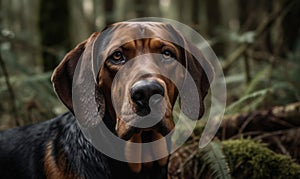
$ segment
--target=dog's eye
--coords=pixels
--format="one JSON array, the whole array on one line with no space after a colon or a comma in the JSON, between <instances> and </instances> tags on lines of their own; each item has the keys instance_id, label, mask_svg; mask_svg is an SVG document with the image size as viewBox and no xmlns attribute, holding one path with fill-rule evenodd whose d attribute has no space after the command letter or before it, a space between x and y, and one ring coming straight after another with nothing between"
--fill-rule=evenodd
<instances>
[{"instance_id":1,"label":"dog's eye","mask_svg":"<svg viewBox=\"0 0 300 179\"><path fill-rule=\"evenodd\" d=\"M121 64L125 63L125 58L122 52L120 51L115 51L110 57L111 62L113 62L115 64Z\"/></svg>"},{"instance_id":2,"label":"dog's eye","mask_svg":"<svg viewBox=\"0 0 300 179\"><path fill-rule=\"evenodd\" d=\"M121 52L119 51L117 51L112 54L112 58L115 60L120 60L123 56Z\"/></svg>"},{"instance_id":3,"label":"dog's eye","mask_svg":"<svg viewBox=\"0 0 300 179\"><path fill-rule=\"evenodd\" d=\"M175 57L174 53L169 50L165 50L162 52L162 56L163 58L169 60L167 59L175 58Z\"/></svg>"}]
</instances>

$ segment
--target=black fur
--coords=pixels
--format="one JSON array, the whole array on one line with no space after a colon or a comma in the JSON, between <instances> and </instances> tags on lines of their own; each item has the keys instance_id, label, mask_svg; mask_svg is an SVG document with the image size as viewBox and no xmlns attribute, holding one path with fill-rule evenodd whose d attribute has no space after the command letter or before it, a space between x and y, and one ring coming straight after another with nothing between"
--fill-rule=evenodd
<instances>
[{"instance_id":1,"label":"black fur","mask_svg":"<svg viewBox=\"0 0 300 179\"><path fill-rule=\"evenodd\" d=\"M51 154L56 160L62 151L66 158L65 171L66 173L70 172L82 178L92 179L95 178L101 179L108 178L165 178L167 175L167 167L155 167L149 171L144 171L139 174L135 174L131 172L127 164L110 158L95 149L83 135L79 127L73 114L69 112L48 121L37 124L11 129L0 133L0 178L47 178L44 167L45 153L47 143L52 142L53 148Z\"/></svg>"},{"instance_id":2,"label":"black fur","mask_svg":"<svg viewBox=\"0 0 300 179\"><path fill-rule=\"evenodd\" d=\"M67 163L65 170L72 172L76 175L86 178L110 178L110 174L106 157L95 149L84 137L79 128L74 117L70 112L50 120L39 124L35 124L23 127L16 128L0 133L0 176L4 178L46 178L44 168L44 163L46 144L51 141L53 142L53 150L52 154L54 158L58 157L60 151L63 151L66 157Z\"/></svg>"}]
</instances>

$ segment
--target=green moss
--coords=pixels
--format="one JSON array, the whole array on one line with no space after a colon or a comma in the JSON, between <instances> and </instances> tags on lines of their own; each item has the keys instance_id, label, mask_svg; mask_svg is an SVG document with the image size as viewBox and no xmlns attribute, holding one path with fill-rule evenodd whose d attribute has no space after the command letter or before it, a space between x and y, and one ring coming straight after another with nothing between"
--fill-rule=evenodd
<instances>
[{"instance_id":1,"label":"green moss","mask_svg":"<svg viewBox=\"0 0 300 179\"><path fill-rule=\"evenodd\" d=\"M232 140L222 141L224 153L228 160L230 169L231 169L233 178L241 178L245 177L250 178L285 178L300 178L300 165L296 164L290 157L283 155L277 154L271 150L266 147L262 144L249 139L242 139L238 140Z\"/></svg>"}]
</instances>

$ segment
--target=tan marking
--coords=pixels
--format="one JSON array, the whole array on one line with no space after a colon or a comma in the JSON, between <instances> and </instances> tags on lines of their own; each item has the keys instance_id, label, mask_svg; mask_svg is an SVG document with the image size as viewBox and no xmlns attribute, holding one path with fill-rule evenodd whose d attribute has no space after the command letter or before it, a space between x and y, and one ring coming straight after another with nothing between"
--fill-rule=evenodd
<instances>
[{"instance_id":1,"label":"tan marking","mask_svg":"<svg viewBox=\"0 0 300 179\"><path fill-rule=\"evenodd\" d=\"M150 39L149 47L152 49L156 49L161 48L163 44L160 39L156 38L152 38L154 39Z\"/></svg>"},{"instance_id":2,"label":"tan marking","mask_svg":"<svg viewBox=\"0 0 300 179\"><path fill-rule=\"evenodd\" d=\"M143 156L143 161L152 161L150 162L143 163L143 167L144 166L148 168L151 168L153 165L153 159L152 152L151 148L148 147L148 149L144 144L142 151L143 151L143 155L142 158Z\"/></svg>"},{"instance_id":3,"label":"tan marking","mask_svg":"<svg viewBox=\"0 0 300 179\"><path fill-rule=\"evenodd\" d=\"M122 46L123 49L128 50L134 50L136 47L135 41L131 41L126 43Z\"/></svg>"},{"instance_id":4,"label":"tan marking","mask_svg":"<svg viewBox=\"0 0 300 179\"><path fill-rule=\"evenodd\" d=\"M152 148L154 157L156 157L155 154L163 154L167 157L164 157L158 160L158 164L161 166L165 166L167 164L168 160L168 155L167 155L168 153L167 144L164 138L161 143L159 144L161 145L152 145ZM163 136L159 133L155 131L153 131L153 141L159 140L160 139L164 137L165 136Z\"/></svg>"},{"instance_id":5,"label":"tan marking","mask_svg":"<svg viewBox=\"0 0 300 179\"><path fill-rule=\"evenodd\" d=\"M142 154L142 147L141 145L137 145L139 146L133 148L133 146L131 145L126 145L125 148L125 157L128 159L134 157L140 162L136 163L129 163L128 161L128 164L130 168L133 172L138 173L142 170L141 158ZM130 142L138 143L142 143L141 134L142 133L137 133L139 134L134 134L131 139L127 140ZM133 154L134 156L131 155Z\"/></svg>"},{"instance_id":6,"label":"tan marking","mask_svg":"<svg viewBox=\"0 0 300 179\"><path fill-rule=\"evenodd\" d=\"M64 157L60 156L59 159L59 164L60 166L57 165L55 160L53 156L52 157L53 141L49 141L46 146L44 162L44 166L46 177L48 179L69 179L80 178L69 172L67 174L64 170L66 160Z\"/></svg>"}]
</instances>

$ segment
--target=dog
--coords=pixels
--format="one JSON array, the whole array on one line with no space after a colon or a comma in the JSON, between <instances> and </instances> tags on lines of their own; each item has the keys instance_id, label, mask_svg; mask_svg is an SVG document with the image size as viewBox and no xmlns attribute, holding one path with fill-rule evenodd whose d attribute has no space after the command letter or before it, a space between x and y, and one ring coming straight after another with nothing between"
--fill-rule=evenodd
<instances>
[{"instance_id":1,"label":"dog","mask_svg":"<svg viewBox=\"0 0 300 179\"><path fill-rule=\"evenodd\" d=\"M161 62L166 64L165 73L172 75L174 79L184 82L186 73L173 65L175 62L181 64L191 76L197 88L199 105L198 115L190 118L200 119L204 112L204 99L208 92L213 72L213 68L209 62L195 46L187 41L182 34L175 29L171 25L159 22L118 22L107 27L101 32L95 32L86 40L78 45L68 53L54 71L51 79L55 90L62 103L68 108L69 112L45 122L11 129L0 133L0 168L1 178L157 178L168 178L168 156L151 162L126 162L111 158L100 151L85 137L74 114L74 102L72 98L72 87L75 71L80 59L84 61L92 59L92 48L101 48L103 52L100 59L103 63L96 75L96 93L101 95L98 100L98 107L103 113L102 119L109 130L116 136L124 140L139 143L151 142L163 138L175 128L172 113L176 100L179 95L179 90L172 80L160 74L161 68L156 61L158 57ZM159 122L153 126L146 129L129 125L126 121L132 121L133 116L145 116L152 112L148 102L154 94L163 98L165 110ZM125 69L121 75L125 75L128 80L122 80L112 89L114 79L120 70L130 62L132 67L131 71ZM120 110L114 109L114 103L120 106ZM155 105L159 106L163 103L158 100ZM181 42L180 46L171 41ZM140 70L145 75L137 75ZM201 65L196 58L201 59ZM187 109L186 115L190 117ZM192 55L191 51L197 53Z\"/></svg>"}]
</instances>

